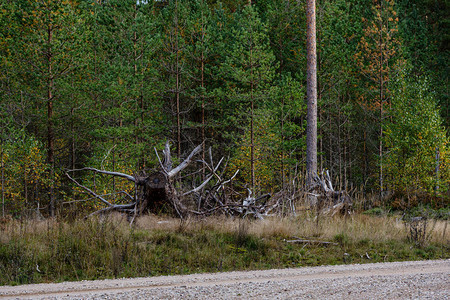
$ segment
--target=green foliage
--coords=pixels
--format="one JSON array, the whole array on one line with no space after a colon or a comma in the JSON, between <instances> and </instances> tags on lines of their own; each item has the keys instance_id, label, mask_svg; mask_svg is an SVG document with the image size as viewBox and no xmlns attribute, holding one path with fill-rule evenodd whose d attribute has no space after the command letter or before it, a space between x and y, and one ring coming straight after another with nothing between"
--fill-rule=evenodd
<instances>
[{"instance_id":1,"label":"green foliage","mask_svg":"<svg viewBox=\"0 0 450 300\"><path fill-rule=\"evenodd\" d=\"M53 192L58 201L83 200L87 196L62 177L49 178L51 172L88 166L130 173L159 166L152 147L160 149L167 139L180 144L181 156L205 140L205 148L211 146L215 157L230 157L229 173L241 169L236 187L249 186L252 164L259 193L284 189L294 176L301 176L304 160L305 117L304 96L306 60L305 50L306 27L304 3L294 0L255 0L250 6L246 0L136 1L132 0L86 1L51 0L47 1L18 0L0 2L0 119L6 212L17 213L21 204L27 203L26 207L46 206ZM448 71L448 4L444 1L381 0L317 1L319 167L329 169L335 188L361 187L363 195L380 190L379 176L385 163L386 183L382 190L394 190L393 202L410 200L410 206L423 200L442 206L447 205L449 180L448 141L444 133L449 124ZM121 189L130 190L130 186L107 177L91 177L87 172L76 174L78 180L107 195ZM405 61L412 67L410 73L397 83L392 83ZM415 76L426 76L429 80L420 89ZM439 153L438 173L435 167L436 148ZM77 202L85 208L98 208L87 203ZM122 201L121 196L114 196L112 201ZM444 121L438 121L438 109ZM382 133L380 123L387 123Z\"/></svg>"},{"instance_id":2,"label":"green foliage","mask_svg":"<svg viewBox=\"0 0 450 300\"><path fill-rule=\"evenodd\" d=\"M23 130L18 131L9 131L1 136L2 143L0 149L0 163L2 178L2 182L0 188L1 193L6 199L4 210L5 208L10 214L19 215L28 209L35 210L44 207L48 204L47 189L54 184L55 186L59 186L59 178L58 174L54 179L48 178L48 170L50 167L46 162L45 150L42 144L32 136L28 136Z\"/></svg>"},{"instance_id":3,"label":"green foliage","mask_svg":"<svg viewBox=\"0 0 450 300\"><path fill-rule=\"evenodd\" d=\"M448 86L449 75L448 64L450 52L449 45L449 24L448 20L449 2L441 0L435 1L424 1L398 0L400 22L399 23L399 28L404 45L407 50L405 53L411 64L415 75L425 74L430 80L430 87L436 92L435 97L439 105L444 124L447 128L450 124L450 100L447 86Z\"/></svg>"},{"instance_id":4,"label":"green foliage","mask_svg":"<svg viewBox=\"0 0 450 300\"><path fill-rule=\"evenodd\" d=\"M256 120L254 124L254 146L255 156L256 184L257 190L262 191L274 192L280 185L280 177L281 171L279 161L281 159L280 136L274 129L276 128L276 121L265 109L255 112ZM250 131L247 130L239 143L239 147L230 163L229 174L231 176L239 169L240 171L238 177L240 182L248 182L251 170L250 161Z\"/></svg>"},{"instance_id":5,"label":"green foliage","mask_svg":"<svg viewBox=\"0 0 450 300\"><path fill-rule=\"evenodd\" d=\"M342 246L348 246L350 242L350 240L348 236L344 233L340 233L340 234L335 235L334 240L336 242Z\"/></svg>"},{"instance_id":6,"label":"green foliage","mask_svg":"<svg viewBox=\"0 0 450 300\"><path fill-rule=\"evenodd\" d=\"M226 59L221 67L221 71L226 80L228 90L225 95L222 106L228 117L228 124L232 124L238 130L237 134L231 134L232 141L239 144L238 140L240 136L245 136L240 150L253 167L258 175L260 170L253 164L258 160L254 155L270 155L262 149L255 149L256 144L262 145L263 141L257 139L258 122L261 126L267 124L264 119L269 120L266 114L256 114L259 108L262 112L265 107L271 108L270 98L271 92L270 86L275 76L275 58L269 46L269 41L267 33L267 26L262 22L257 13L251 6L246 6L241 13L235 13L235 17L242 20L232 28L232 33L234 42ZM260 128L259 135L263 136L267 133L267 129ZM245 181L251 181L250 177Z\"/></svg>"},{"instance_id":7,"label":"green foliage","mask_svg":"<svg viewBox=\"0 0 450 300\"><path fill-rule=\"evenodd\" d=\"M397 81L393 90L392 102L390 112L390 121L385 128L385 142L390 151L387 157L387 169L389 181L394 191L400 192L408 198L417 197L417 193L428 195L446 193L449 187L449 169L448 154L449 140L446 132L442 125L442 120L439 115L439 111L436 105L433 94L428 87L428 82L422 78L413 79L403 77Z\"/></svg>"},{"instance_id":8,"label":"green foliage","mask_svg":"<svg viewBox=\"0 0 450 300\"><path fill-rule=\"evenodd\" d=\"M406 214L408 218L420 217L425 217L429 219L448 220L450 219L450 207L442 207L438 209L434 209L431 205L425 205L421 204L406 211Z\"/></svg>"},{"instance_id":9,"label":"green foliage","mask_svg":"<svg viewBox=\"0 0 450 300\"><path fill-rule=\"evenodd\" d=\"M262 18L269 27L268 34L269 35L271 48L279 64L277 71L282 74L286 74L290 73L295 77L303 76L306 63L305 46L306 48L306 37L305 33L306 17L305 5L301 2L289 0L284 0L280 1L266 1L266 3L257 3L257 7L266 6L259 10Z\"/></svg>"},{"instance_id":10,"label":"green foliage","mask_svg":"<svg viewBox=\"0 0 450 300\"><path fill-rule=\"evenodd\" d=\"M265 109L260 109L255 111L254 133L256 181L256 185L260 191L275 192L280 189L288 176L294 174L295 170L299 165L298 161L302 158L306 146L304 132L306 123L300 121L305 115L304 90L302 86L288 74L280 79L272 95L274 102L264 103ZM231 161L229 172L231 175L238 169L240 170L239 177L242 182L249 182L245 179L250 177L250 150L248 146L251 144L250 137L250 131L247 130L238 146L238 150Z\"/></svg>"},{"instance_id":11,"label":"green foliage","mask_svg":"<svg viewBox=\"0 0 450 300\"><path fill-rule=\"evenodd\" d=\"M92 50L95 54L91 61L92 65L91 72L93 78L89 86L94 107L95 122L90 134L99 141L93 145L93 157L104 157L112 147L119 155L114 157L114 162L127 168L139 169L152 164L154 160L148 157L146 143L150 142L156 144L159 140L156 136L160 136L165 117L161 112L162 102L157 99L156 94L157 86L145 83L154 81L156 71L155 50L159 42L159 36L155 34L155 27L159 24L153 15L154 9L151 3L147 5L137 5L132 1L109 1L104 4L94 4L96 18L92 24L93 28ZM94 158L94 163L98 164L98 160Z\"/></svg>"},{"instance_id":12,"label":"green foliage","mask_svg":"<svg viewBox=\"0 0 450 300\"><path fill-rule=\"evenodd\" d=\"M385 213L382 208L379 207L375 207L377 208L373 208L365 211L363 213L367 215L371 215L380 216L384 214Z\"/></svg>"}]
</instances>

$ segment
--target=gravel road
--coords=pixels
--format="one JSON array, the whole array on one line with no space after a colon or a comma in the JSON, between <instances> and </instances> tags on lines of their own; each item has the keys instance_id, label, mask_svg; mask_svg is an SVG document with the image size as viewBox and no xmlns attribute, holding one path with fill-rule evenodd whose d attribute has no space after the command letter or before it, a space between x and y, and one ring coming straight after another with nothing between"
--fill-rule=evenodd
<instances>
[{"instance_id":1,"label":"gravel road","mask_svg":"<svg viewBox=\"0 0 450 300\"><path fill-rule=\"evenodd\" d=\"M143 278L69 282L53 284L40 284L17 286L6 286L0 287L0 299L450 299L450 260L381 263L358 265L350 265L328 266L241 272L233 272L210 274L197 274L181 276L168 276Z\"/></svg>"}]
</instances>

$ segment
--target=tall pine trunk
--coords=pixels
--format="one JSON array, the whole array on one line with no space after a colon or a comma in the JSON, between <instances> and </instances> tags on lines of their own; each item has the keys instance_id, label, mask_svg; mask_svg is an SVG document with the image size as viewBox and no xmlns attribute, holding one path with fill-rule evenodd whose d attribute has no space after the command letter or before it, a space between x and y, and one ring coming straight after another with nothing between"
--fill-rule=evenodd
<instances>
[{"instance_id":1,"label":"tall pine trunk","mask_svg":"<svg viewBox=\"0 0 450 300\"><path fill-rule=\"evenodd\" d=\"M2 199L2 216L4 219L5 215L5 180L4 167L5 169L4 162L4 150L3 143L0 143L1 151L0 150L1 168L1 181ZM3 137L3 133L2 131L2 135Z\"/></svg>"},{"instance_id":2,"label":"tall pine trunk","mask_svg":"<svg viewBox=\"0 0 450 300\"><path fill-rule=\"evenodd\" d=\"M205 63L204 42L205 34L204 29L205 23L203 9L202 10L202 15L201 38L201 43L202 47L201 54L201 125L202 123L201 130L202 153L202 160L205 161L206 146L205 123L205 92L204 87L205 89L204 79ZM202 166L202 180L206 180L206 170L205 166Z\"/></svg>"},{"instance_id":3,"label":"tall pine trunk","mask_svg":"<svg viewBox=\"0 0 450 300\"><path fill-rule=\"evenodd\" d=\"M180 159L181 155L181 131L180 108L180 92L179 88L180 88L179 82L180 78L179 59L179 55L178 32L178 3L176 0L175 7L175 33L176 67L176 90L175 88L176 94L176 107L177 129L177 158Z\"/></svg>"},{"instance_id":4,"label":"tall pine trunk","mask_svg":"<svg viewBox=\"0 0 450 300\"><path fill-rule=\"evenodd\" d=\"M380 59L379 76L379 89L380 105L379 116L380 120L379 129L379 152L380 162L379 175L380 193L379 197L381 202L382 198L383 190L383 103L384 99L383 90L384 86L383 69L383 29L382 18L380 18L379 25L380 26L379 33L380 31L379 40ZM383 1L380 1L380 15L382 14L383 6Z\"/></svg>"},{"instance_id":5,"label":"tall pine trunk","mask_svg":"<svg viewBox=\"0 0 450 300\"><path fill-rule=\"evenodd\" d=\"M50 166L50 172L49 176L51 181L55 180L54 179L54 139L53 116L53 91L54 81L52 69L52 46L51 48L53 37L53 27L50 23L47 28L47 42L48 46L47 53L47 70L48 74L47 79L47 143L48 141L47 150L47 161ZM53 182L50 187L49 198L50 196L50 205L49 210L52 217L55 215L55 203L53 187Z\"/></svg>"},{"instance_id":6,"label":"tall pine trunk","mask_svg":"<svg viewBox=\"0 0 450 300\"><path fill-rule=\"evenodd\" d=\"M307 0L307 134L306 164L307 180L307 186L311 186L313 177L317 172L317 71L316 66L317 62L316 55L316 32L315 9L315 0Z\"/></svg>"}]
</instances>

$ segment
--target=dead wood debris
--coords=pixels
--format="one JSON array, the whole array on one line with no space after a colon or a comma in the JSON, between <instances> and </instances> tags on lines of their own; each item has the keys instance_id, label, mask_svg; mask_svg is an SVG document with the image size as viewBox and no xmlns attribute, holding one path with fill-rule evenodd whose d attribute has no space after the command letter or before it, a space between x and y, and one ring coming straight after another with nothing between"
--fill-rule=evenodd
<instances>
[{"instance_id":1,"label":"dead wood debris","mask_svg":"<svg viewBox=\"0 0 450 300\"><path fill-rule=\"evenodd\" d=\"M274 195L268 194L253 196L254 191L249 190L246 198L232 189L232 182L238 174L238 169L230 178L225 177L227 165L223 157L215 164L210 148L204 160L193 160L202 150L202 144L195 147L183 161L178 166L173 167L169 142L167 142L161 156L155 148L155 152L159 162L159 168L149 172L142 171L137 174L131 175L119 172L114 172L88 167L66 171L66 176L77 186L85 191L91 198L101 202L105 207L91 214L96 214L117 211L127 213L130 217L132 224L136 217L148 212L158 213L164 210L183 219L188 215L201 216L207 216L215 214L223 214L229 216L249 217L259 219L272 214L285 215L287 211L291 211L295 216L295 203L301 196L302 191L296 189L296 178L292 182L292 187ZM328 172L322 172L322 177L316 176L314 185L306 193L313 201L316 208L324 214L333 215L340 213L349 213L351 209L351 200L344 191L334 191ZM119 191L114 193L115 196L121 195L120 204L116 204L107 197L113 194L101 195L88 186L93 184L80 182L74 174L78 172L92 172L106 176L111 176L121 178L133 183L134 187L132 191ZM186 188L187 179L179 180L182 170L190 169L190 174L183 177L192 177L190 189ZM204 179L199 181L200 173ZM206 174L199 170L206 170Z\"/></svg>"}]
</instances>

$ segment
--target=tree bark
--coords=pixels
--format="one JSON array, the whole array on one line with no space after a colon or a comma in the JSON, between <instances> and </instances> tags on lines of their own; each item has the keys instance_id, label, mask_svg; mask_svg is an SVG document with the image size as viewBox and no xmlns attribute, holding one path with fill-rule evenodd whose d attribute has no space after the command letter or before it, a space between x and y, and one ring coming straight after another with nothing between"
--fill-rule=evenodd
<instances>
[{"instance_id":1,"label":"tree bark","mask_svg":"<svg viewBox=\"0 0 450 300\"><path fill-rule=\"evenodd\" d=\"M201 117L202 121L201 132L201 143L203 144L202 149L202 160L205 161L206 146L206 142L205 127L206 126L205 119L205 89L204 91L205 86L204 82L205 64L205 55L204 51L205 37L205 21L203 12L203 8L201 13L202 18L201 23L202 21L201 32L201 87ZM202 168L202 180L204 181L206 177L206 169L204 165Z\"/></svg>"},{"instance_id":2,"label":"tree bark","mask_svg":"<svg viewBox=\"0 0 450 300\"><path fill-rule=\"evenodd\" d=\"M380 18L379 27L380 25L379 46L380 54L379 87L380 106L379 115L380 120L379 129L379 151L380 161L379 176L380 192L379 196L381 202L383 194L383 100L384 102L383 95L384 82L383 73L383 29L382 18ZM380 16L382 16L383 5L383 1L380 1Z\"/></svg>"},{"instance_id":3,"label":"tree bark","mask_svg":"<svg viewBox=\"0 0 450 300\"><path fill-rule=\"evenodd\" d=\"M250 57L251 79L251 85L250 96L251 108L250 106L251 114L251 122L250 126L251 142L250 148L251 146L251 159L250 157L251 163L251 188L252 192L254 192L255 186L255 168L254 161L255 163L254 146L254 97L253 93L254 89L253 66L253 49L251 49L250 52ZM250 2L249 6L250 4L251 6L251 0Z\"/></svg>"},{"instance_id":4,"label":"tree bark","mask_svg":"<svg viewBox=\"0 0 450 300\"><path fill-rule=\"evenodd\" d=\"M47 54L47 62L48 66L47 73L48 71L47 78L47 138L48 142L47 151L47 161L50 166L50 172L49 176L52 183L51 183L49 195L50 199L50 204L49 208L51 217L54 217L55 213L55 202L53 185L54 177L54 140L53 117L53 91L54 81L52 67L52 59L53 53L52 53L53 27L50 23L47 28L47 34L48 32L47 41L48 45Z\"/></svg>"},{"instance_id":5,"label":"tree bark","mask_svg":"<svg viewBox=\"0 0 450 300\"><path fill-rule=\"evenodd\" d=\"M181 131L180 108L180 87L179 83L180 79L179 59L179 55L178 32L178 3L176 0L175 5L175 33L176 67L176 107L177 113L176 111L177 121L177 158L180 159L181 155Z\"/></svg>"},{"instance_id":6,"label":"tree bark","mask_svg":"<svg viewBox=\"0 0 450 300\"><path fill-rule=\"evenodd\" d=\"M307 186L313 185L313 178L317 171L317 71L316 66L317 62L316 55L316 32L315 9L315 0L307 0L307 134L306 164L307 178Z\"/></svg>"},{"instance_id":7,"label":"tree bark","mask_svg":"<svg viewBox=\"0 0 450 300\"><path fill-rule=\"evenodd\" d=\"M4 219L5 215L5 189L4 191L5 186L4 165L4 152L3 143L0 143L1 151L0 150L1 168L1 179L2 197L2 216Z\"/></svg>"}]
</instances>

